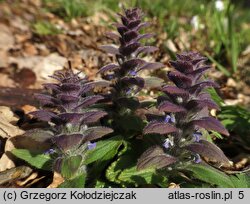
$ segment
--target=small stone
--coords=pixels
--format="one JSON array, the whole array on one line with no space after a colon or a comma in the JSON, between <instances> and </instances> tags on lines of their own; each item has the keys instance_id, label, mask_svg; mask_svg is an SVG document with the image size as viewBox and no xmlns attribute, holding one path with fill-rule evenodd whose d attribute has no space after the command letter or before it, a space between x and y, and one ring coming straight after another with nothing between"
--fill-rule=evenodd
<instances>
[{"instance_id":1,"label":"small stone","mask_svg":"<svg viewBox=\"0 0 250 204\"><path fill-rule=\"evenodd\" d=\"M230 87L236 87L237 85L236 81L234 79L230 78L227 80L227 86Z\"/></svg>"}]
</instances>

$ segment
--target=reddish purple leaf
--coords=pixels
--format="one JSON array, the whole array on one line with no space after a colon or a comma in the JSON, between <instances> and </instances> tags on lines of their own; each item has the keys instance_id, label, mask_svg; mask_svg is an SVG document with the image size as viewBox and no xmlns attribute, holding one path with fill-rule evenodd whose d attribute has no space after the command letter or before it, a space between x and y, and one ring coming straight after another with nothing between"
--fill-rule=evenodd
<instances>
[{"instance_id":1,"label":"reddish purple leaf","mask_svg":"<svg viewBox=\"0 0 250 204\"><path fill-rule=\"evenodd\" d=\"M140 46L140 43L138 42L134 42L132 43L127 45L123 47L122 48L121 46L119 50L122 55L127 56L131 55L131 54L137 50L137 48L141 47Z\"/></svg>"},{"instance_id":2,"label":"reddish purple leaf","mask_svg":"<svg viewBox=\"0 0 250 204\"><path fill-rule=\"evenodd\" d=\"M136 28L135 26L134 30L138 31L139 29L144 28L150 26L150 23L148 22L142 22L144 23L140 23Z\"/></svg>"},{"instance_id":3,"label":"reddish purple leaf","mask_svg":"<svg viewBox=\"0 0 250 204\"><path fill-rule=\"evenodd\" d=\"M148 168L153 168L160 169L168 166L176 162L177 160L176 158L166 154L164 152L159 146L155 146L153 147L152 147L147 150L142 154L137 163L137 169L140 170Z\"/></svg>"},{"instance_id":4,"label":"reddish purple leaf","mask_svg":"<svg viewBox=\"0 0 250 204\"><path fill-rule=\"evenodd\" d=\"M107 32L106 35L108 38L118 40L120 37L118 34L111 32Z\"/></svg>"},{"instance_id":5,"label":"reddish purple leaf","mask_svg":"<svg viewBox=\"0 0 250 204\"><path fill-rule=\"evenodd\" d=\"M98 120L106 115L107 115L107 113L103 111L99 111L97 110L95 111L89 111L84 113L84 117L82 119L83 123L86 124L94 123L98 121Z\"/></svg>"},{"instance_id":6,"label":"reddish purple leaf","mask_svg":"<svg viewBox=\"0 0 250 204\"><path fill-rule=\"evenodd\" d=\"M219 87L218 84L214 83L216 82L208 81L204 81L202 82L201 82L189 88L190 93L197 95L198 94L205 88L209 87L213 87L217 88Z\"/></svg>"},{"instance_id":7,"label":"reddish purple leaf","mask_svg":"<svg viewBox=\"0 0 250 204\"><path fill-rule=\"evenodd\" d=\"M154 34L150 33L146 33L148 34L142 34L138 36L136 40L147 39L148 39L154 36Z\"/></svg>"},{"instance_id":8,"label":"reddish purple leaf","mask_svg":"<svg viewBox=\"0 0 250 204\"><path fill-rule=\"evenodd\" d=\"M118 32L121 34L119 35L125 35L123 34L129 30L129 29L121 24L116 24Z\"/></svg>"},{"instance_id":9,"label":"reddish purple leaf","mask_svg":"<svg viewBox=\"0 0 250 204\"><path fill-rule=\"evenodd\" d=\"M127 70L133 70L137 68L139 66L146 63L145 61L139 58L133 58L135 59L131 59L126 61L122 64L122 69Z\"/></svg>"},{"instance_id":10,"label":"reddish purple leaf","mask_svg":"<svg viewBox=\"0 0 250 204\"><path fill-rule=\"evenodd\" d=\"M71 150L80 146L83 140L83 137L85 137L81 134L73 134L69 135L63 135L57 136L52 138L53 143L62 151L67 152L65 151Z\"/></svg>"},{"instance_id":11,"label":"reddish purple leaf","mask_svg":"<svg viewBox=\"0 0 250 204\"><path fill-rule=\"evenodd\" d=\"M229 133L221 123L216 119L212 117L203 117L205 118L200 118L202 119L192 121L193 124L200 127L208 130L212 130L218 132L227 136L229 136Z\"/></svg>"},{"instance_id":12,"label":"reddish purple leaf","mask_svg":"<svg viewBox=\"0 0 250 204\"><path fill-rule=\"evenodd\" d=\"M113 71L119 69L120 68L119 65L115 64L110 64L103 66L97 73L98 75L98 73L102 74L109 71Z\"/></svg>"},{"instance_id":13,"label":"reddish purple leaf","mask_svg":"<svg viewBox=\"0 0 250 204\"><path fill-rule=\"evenodd\" d=\"M176 69L180 72L185 73L185 74L190 73L194 71L193 69L193 65L191 63L187 61L178 60L176 61L170 61L170 64Z\"/></svg>"},{"instance_id":14,"label":"reddish purple leaf","mask_svg":"<svg viewBox=\"0 0 250 204\"><path fill-rule=\"evenodd\" d=\"M172 125L167 123L154 121L152 122L151 122L144 128L143 133L144 134L151 134L155 133L156 134L160 134L162 135L170 133L175 132L177 131L176 127L175 127Z\"/></svg>"},{"instance_id":15,"label":"reddish purple leaf","mask_svg":"<svg viewBox=\"0 0 250 204\"><path fill-rule=\"evenodd\" d=\"M187 110L181 106L174 104L168 101L163 101L165 102L160 103L158 107L159 110L162 111L170 113L173 112L171 113L182 112L186 112Z\"/></svg>"},{"instance_id":16,"label":"reddish purple leaf","mask_svg":"<svg viewBox=\"0 0 250 204\"><path fill-rule=\"evenodd\" d=\"M54 119L54 118L58 118L58 116L54 113L50 111L44 110L40 110L32 112L28 113L39 119L43 121L50 121Z\"/></svg>"},{"instance_id":17,"label":"reddish purple leaf","mask_svg":"<svg viewBox=\"0 0 250 204\"><path fill-rule=\"evenodd\" d=\"M89 106L94 104L100 100L104 99L104 97L99 95L92 95L94 96L89 96L84 98L80 103L80 105L79 105L74 109L85 108L89 107Z\"/></svg>"},{"instance_id":18,"label":"reddish purple leaf","mask_svg":"<svg viewBox=\"0 0 250 204\"><path fill-rule=\"evenodd\" d=\"M56 105L58 102L58 100L53 97L49 95L41 94L35 94L35 98L39 100L39 102L43 105Z\"/></svg>"},{"instance_id":19,"label":"reddish purple leaf","mask_svg":"<svg viewBox=\"0 0 250 204\"><path fill-rule=\"evenodd\" d=\"M120 14L117 14L121 16L122 23L126 26L129 24L129 19L124 16Z\"/></svg>"},{"instance_id":20,"label":"reddish purple leaf","mask_svg":"<svg viewBox=\"0 0 250 204\"><path fill-rule=\"evenodd\" d=\"M129 23L127 27L130 29L132 29L138 27L140 25L141 21L142 20L138 19L130 22Z\"/></svg>"},{"instance_id":21,"label":"reddish purple leaf","mask_svg":"<svg viewBox=\"0 0 250 204\"><path fill-rule=\"evenodd\" d=\"M156 62L154 63L146 63L142 66L139 68L138 67L138 71L147 70L156 70L157 69L162 68L165 66L161 63Z\"/></svg>"},{"instance_id":22,"label":"reddish purple leaf","mask_svg":"<svg viewBox=\"0 0 250 204\"><path fill-rule=\"evenodd\" d=\"M209 142L205 140L200 140L200 142L198 143L193 143L185 147L188 150L192 152L200 155L209 159L215 160L217 162L224 163L228 163L230 162L228 158L225 155L221 149L214 144Z\"/></svg>"},{"instance_id":23,"label":"reddish purple leaf","mask_svg":"<svg viewBox=\"0 0 250 204\"><path fill-rule=\"evenodd\" d=\"M187 107L185 108L189 109L196 108L201 109L205 107L208 107L210 109L214 109L218 110L220 109L218 105L213 101L209 99L198 99L196 100L192 100L187 103Z\"/></svg>"},{"instance_id":24,"label":"reddish purple leaf","mask_svg":"<svg viewBox=\"0 0 250 204\"><path fill-rule=\"evenodd\" d=\"M79 98L78 96L73 96L65 94L58 94L57 97L64 103L69 103L76 102L80 99Z\"/></svg>"},{"instance_id":25,"label":"reddish purple leaf","mask_svg":"<svg viewBox=\"0 0 250 204\"><path fill-rule=\"evenodd\" d=\"M124 33L123 38L124 39L126 43L131 41L132 40L137 38L139 34L138 32L133 30L129 30L128 32Z\"/></svg>"},{"instance_id":26,"label":"reddish purple leaf","mask_svg":"<svg viewBox=\"0 0 250 204\"><path fill-rule=\"evenodd\" d=\"M88 130L84 133L85 135L84 141L90 141L98 139L104 136L113 132L114 131L110 128L106 127L101 127L101 126L99 127L92 127L88 128Z\"/></svg>"},{"instance_id":27,"label":"reddish purple leaf","mask_svg":"<svg viewBox=\"0 0 250 204\"><path fill-rule=\"evenodd\" d=\"M111 45L102 45L104 46L100 46L100 49L108 53L113 54L115 55L120 54L118 48L115 47Z\"/></svg>"},{"instance_id":28,"label":"reddish purple leaf","mask_svg":"<svg viewBox=\"0 0 250 204\"><path fill-rule=\"evenodd\" d=\"M162 91L166 93L167 95L176 97L177 96L182 96L180 97L188 98L189 94L190 93L185 90L180 88L179 88L175 86L171 86L167 85L168 86L164 86L162 89Z\"/></svg>"},{"instance_id":29,"label":"reddish purple leaf","mask_svg":"<svg viewBox=\"0 0 250 204\"><path fill-rule=\"evenodd\" d=\"M141 88L143 88L145 83L144 79L140 77L136 77L138 76L134 77L124 77L120 80L127 85L135 85Z\"/></svg>"},{"instance_id":30,"label":"reddish purple leaf","mask_svg":"<svg viewBox=\"0 0 250 204\"><path fill-rule=\"evenodd\" d=\"M153 46L142 46L144 47L140 47L136 50L135 55L137 56L142 53L147 54L154 52L158 50L158 48Z\"/></svg>"},{"instance_id":31,"label":"reddish purple leaf","mask_svg":"<svg viewBox=\"0 0 250 204\"><path fill-rule=\"evenodd\" d=\"M191 86L192 86L192 79L185 75L177 71L172 71L168 73L168 78L179 88L187 88Z\"/></svg>"},{"instance_id":32,"label":"reddish purple leaf","mask_svg":"<svg viewBox=\"0 0 250 204\"><path fill-rule=\"evenodd\" d=\"M67 123L78 124L82 121L80 120L86 115L83 113L62 113L58 115L62 120L63 121L65 122L63 123Z\"/></svg>"},{"instance_id":33,"label":"reddish purple leaf","mask_svg":"<svg viewBox=\"0 0 250 204\"><path fill-rule=\"evenodd\" d=\"M211 66L207 65L208 66L204 66L200 67L189 74L192 75L201 75L207 70L211 68Z\"/></svg>"},{"instance_id":34,"label":"reddish purple leaf","mask_svg":"<svg viewBox=\"0 0 250 204\"><path fill-rule=\"evenodd\" d=\"M79 94L81 88L79 84L69 83L63 83L60 88L62 92L75 95L78 94Z\"/></svg>"}]
</instances>

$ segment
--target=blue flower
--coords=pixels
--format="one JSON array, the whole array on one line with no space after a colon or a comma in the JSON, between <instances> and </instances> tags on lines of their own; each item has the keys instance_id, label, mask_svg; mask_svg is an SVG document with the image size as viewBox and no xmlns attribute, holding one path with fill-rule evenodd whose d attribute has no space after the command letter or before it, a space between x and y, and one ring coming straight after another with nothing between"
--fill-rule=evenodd
<instances>
[{"instance_id":1,"label":"blue flower","mask_svg":"<svg viewBox=\"0 0 250 204\"><path fill-rule=\"evenodd\" d=\"M171 114L172 115L167 115L164 120L164 122L169 123L175 123L175 117Z\"/></svg>"},{"instance_id":2,"label":"blue flower","mask_svg":"<svg viewBox=\"0 0 250 204\"><path fill-rule=\"evenodd\" d=\"M169 115L167 115L164 120L164 122L169 123L171 120L171 116Z\"/></svg>"},{"instance_id":3,"label":"blue flower","mask_svg":"<svg viewBox=\"0 0 250 204\"><path fill-rule=\"evenodd\" d=\"M92 149L96 148L96 142L93 143L89 142L87 146L88 148L88 150L92 150Z\"/></svg>"},{"instance_id":4,"label":"blue flower","mask_svg":"<svg viewBox=\"0 0 250 204\"><path fill-rule=\"evenodd\" d=\"M56 151L57 150L51 148L47 150L43 153L46 155L54 154Z\"/></svg>"},{"instance_id":5,"label":"blue flower","mask_svg":"<svg viewBox=\"0 0 250 204\"><path fill-rule=\"evenodd\" d=\"M193 133L194 139L195 137L195 142L199 142L200 140L201 135L202 137L202 133L197 131Z\"/></svg>"},{"instance_id":6,"label":"blue flower","mask_svg":"<svg viewBox=\"0 0 250 204\"><path fill-rule=\"evenodd\" d=\"M134 76L138 75L137 74L137 72L133 70L131 71L129 71L129 75Z\"/></svg>"},{"instance_id":7,"label":"blue flower","mask_svg":"<svg viewBox=\"0 0 250 204\"><path fill-rule=\"evenodd\" d=\"M164 141L163 146L163 147L167 149L171 147L169 146L171 146L175 145L173 143L173 141L172 141L168 138Z\"/></svg>"},{"instance_id":8,"label":"blue flower","mask_svg":"<svg viewBox=\"0 0 250 204\"><path fill-rule=\"evenodd\" d=\"M200 163L201 162L201 158L199 154L195 154L194 157L194 162L196 163Z\"/></svg>"}]
</instances>

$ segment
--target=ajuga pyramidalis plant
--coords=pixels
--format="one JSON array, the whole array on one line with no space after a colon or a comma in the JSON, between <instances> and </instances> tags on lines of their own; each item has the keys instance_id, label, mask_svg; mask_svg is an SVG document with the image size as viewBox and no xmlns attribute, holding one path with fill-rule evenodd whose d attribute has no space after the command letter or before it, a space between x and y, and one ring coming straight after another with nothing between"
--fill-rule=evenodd
<instances>
[{"instance_id":1,"label":"ajuga pyramidalis plant","mask_svg":"<svg viewBox=\"0 0 250 204\"><path fill-rule=\"evenodd\" d=\"M220 148L208 141L205 136L206 131L215 131L227 136L229 135L228 131L224 128L220 122L209 114L209 109L220 109L211 98L209 94L205 92L205 88L212 87L218 88L217 84L203 77L205 71L206 71L211 67L204 63L207 59L196 52L186 52L177 55L177 60L169 62L175 69L175 71L169 71L168 76L169 80L175 84L173 85L165 85L162 89L163 94L157 98L158 105L156 109L160 110L158 115L154 114L148 115L149 124L143 130L144 134L158 134L160 139L160 143L150 148L143 153L138 161L138 169L142 169L153 166L158 169L166 167L174 167L175 165L192 162L197 163L201 162L202 156L222 164L229 163L229 161Z\"/></svg>"},{"instance_id":2,"label":"ajuga pyramidalis plant","mask_svg":"<svg viewBox=\"0 0 250 204\"><path fill-rule=\"evenodd\" d=\"M46 90L46 94L40 94L36 95L44 109L33 112L32 113L35 117L41 120L50 122L53 135L51 139L54 147L46 153L54 154L56 159L55 158L53 169L60 173L61 173L65 180L71 179L82 174L82 175L86 175L86 167L84 164L85 156L87 151L95 147L95 142L90 142L102 137L107 134L111 133L113 130L107 127L98 126L99 119L106 115L106 112L92 107L96 102L104 98L99 95L93 95L92 91L95 86L101 85L107 85L105 81L93 82L88 81L87 78L80 78L78 72L77 74L73 73L72 69L65 71L59 71L52 76L50 76L58 81L58 83L51 83L43 84Z\"/></svg>"},{"instance_id":3,"label":"ajuga pyramidalis plant","mask_svg":"<svg viewBox=\"0 0 250 204\"><path fill-rule=\"evenodd\" d=\"M107 97L112 103L112 116L114 120L120 121L120 117L128 114L136 110L140 105L138 98L134 96L145 86L145 78L140 76L140 72L147 70L155 70L163 67L162 63L156 63L146 62L141 56L156 51L157 47L143 45L140 40L152 38L153 34L141 34L140 32L142 28L149 26L149 22L142 22L143 13L139 8L134 8L132 9L124 9L124 14L119 14L121 22L114 24L118 33L108 33L108 37L114 39L119 44L117 48L113 45L106 45L101 47L101 49L111 54L115 55L117 62L106 65L99 70L99 72L102 76L102 78L111 81L111 90ZM126 124L126 121L122 122Z\"/></svg>"}]
</instances>

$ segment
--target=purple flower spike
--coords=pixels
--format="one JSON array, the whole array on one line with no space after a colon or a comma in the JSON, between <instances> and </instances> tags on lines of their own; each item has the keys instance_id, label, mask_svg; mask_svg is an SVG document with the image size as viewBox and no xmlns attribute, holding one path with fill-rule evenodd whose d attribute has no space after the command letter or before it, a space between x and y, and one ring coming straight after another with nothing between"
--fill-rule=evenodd
<instances>
[{"instance_id":1,"label":"purple flower spike","mask_svg":"<svg viewBox=\"0 0 250 204\"><path fill-rule=\"evenodd\" d=\"M87 146L88 146L88 150L92 150L92 149L96 148L96 142L93 143L89 142Z\"/></svg>"},{"instance_id":2,"label":"purple flower spike","mask_svg":"<svg viewBox=\"0 0 250 204\"><path fill-rule=\"evenodd\" d=\"M56 151L57 150L51 148L47 150L43 153L46 155L54 154Z\"/></svg>"},{"instance_id":3,"label":"purple flower spike","mask_svg":"<svg viewBox=\"0 0 250 204\"><path fill-rule=\"evenodd\" d=\"M120 17L119 22L115 23L116 31L115 33L111 32L108 33L108 38L113 39L118 46L106 45L102 46L99 48L106 52L115 56L117 62L103 66L98 72L102 74L102 78L111 82L110 87L112 90L111 95L112 101L116 104L120 104L117 101L121 98L128 98L135 95L145 87L145 82L143 77L137 76L138 72L149 70L156 70L164 67L164 65L158 62L148 62L142 58L143 55L152 53L159 49L153 46L148 46L142 41L152 38L154 35L150 33L146 33L144 34L142 29L150 25L149 23L143 21L143 14L142 10L138 8L126 9L124 7L124 13L118 14ZM151 87L152 88L158 83L148 80L147 88ZM113 78L111 79L105 76L109 71L113 71ZM128 108L131 107L128 103L124 105ZM124 108L118 105L116 109Z\"/></svg>"},{"instance_id":4,"label":"purple flower spike","mask_svg":"<svg viewBox=\"0 0 250 204\"><path fill-rule=\"evenodd\" d=\"M202 133L200 132L195 132L194 134L193 132L194 139L195 137L195 142L199 142L200 140L201 135L202 137Z\"/></svg>"},{"instance_id":5,"label":"purple flower spike","mask_svg":"<svg viewBox=\"0 0 250 204\"><path fill-rule=\"evenodd\" d=\"M200 163L201 162L201 158L199 154L195 154L194 159L195 164L196 163Z\"/></svg>"},{"instance_id":6,"label":"purple flower spike","mask_svg":"<svg viewBox=\"0 0 250 204\"><path fill-rule=\"evenodd\" d=\"M218 84L204 77L204 74L211 66L204 63L207 59L197 52L185 52L177 55L175 61L170 61L171 66L176 70L168 71L168 79L174 83L172 84L167 84L162 86L162 93L157 99L156 104L157 110L154 110L156 114L148 114L148 124L144 127L143 134L158 134L162 137L167 136L170 140L161 141L158 145L165 149L164 153L169 153L177 160L181 162L186 162L187 159L195 163L201 162L201 157L205 157L222 164L230 164L229 160L220 148L213 143L206 140L202 136L203 131L207 131L207 135L211 130L229 136L229 133L223 125L215 118L210 115L210 109L219 109L218 105L213 100L206 89L210 87L218 88ZM155 158L146 158L148 159L142 158L148 163L155 161ZM159 150L158 156L162 156ZM171 151L166 151L166 149L171 149Z\"/></svg>"}]
</instances>

